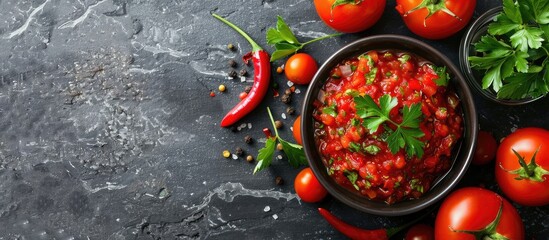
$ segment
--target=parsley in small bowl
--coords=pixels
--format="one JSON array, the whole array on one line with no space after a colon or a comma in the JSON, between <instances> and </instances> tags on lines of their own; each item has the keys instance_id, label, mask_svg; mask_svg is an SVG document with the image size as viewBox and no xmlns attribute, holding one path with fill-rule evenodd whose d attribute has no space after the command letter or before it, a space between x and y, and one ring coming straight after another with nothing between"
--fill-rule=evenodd
<instances>
[{"instance_id":1,"label":"parsley in small bowl","mask_svg":"<svg viewBox=\"0 0 549 240\"><path fill-rule=\"evenodd\" d=\"M549 91L549 13L549 0L529 1L503 0L503 6L492 9L480 16L471 26L463 37L460 47L460 63L462 71L471 86L476 89L485 97L495 102L507 105L518 105L528 103L544 97Z\"/></svg>"}]
</instances>

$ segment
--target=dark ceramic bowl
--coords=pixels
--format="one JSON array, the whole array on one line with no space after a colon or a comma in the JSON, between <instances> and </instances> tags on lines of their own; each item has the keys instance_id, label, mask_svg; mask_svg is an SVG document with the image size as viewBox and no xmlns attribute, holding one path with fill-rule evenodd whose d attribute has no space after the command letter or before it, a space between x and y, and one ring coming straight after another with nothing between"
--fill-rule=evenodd
<instances>
[{"instance_id":1,"label":"dark ceramic bowl","mask_svg":"<svg viewBox=\"0 0 549 240\"><path fill-rule=\"evenodd\" d=\"M458 69L447 57L428 45L416 39L397 35L379 35L361 39L342 48L329 57L315 75L307 91L302 111L302 136L304 149L311 168L321 183L333 197L350 206L367 213L386 216L396 216L410 214L421 210L439 201L455 187L463 176L471 162L477 136L478 127L477 116L472 95L464 78ZM463 136L460 142L454 147L453 162L451 169L436 180L432 188L419 199L403 201L390 205L383 202L374 201L341 186L330 177L322 161L314 139L313 114L314 108L313 104L329 75L332 68L346 59L357 56L370 50L390 50L411 52L438 66L445 66L452 77L449 86L454 88L461 100L464 128Z\"/></svg>"},{"instance_id":2,"label":"dark ceramic bowl","mask_svg":"<svg viewBox=\"0 0 549 240\"><path fill-rule=\"evenodd\" d=\"M497 15L503 11L503 7L497 7L487 11L476 19L467 30L462 39L460 44L459 55L459 61L461 70L470 86L478 93L485 98L500 104L513 106L514 105L520 105L532 102L541 98L542 96L535 98L527 98L518 100L508 99L498 99L496 92L491 89L482 89L482 78L484 73L476 71L472 69L468 60L468 56L473 56L477 54L474 48L473 44L479 41L481 37L487 33L488 26L494 19Z\"/></svg>"}]
</instances>

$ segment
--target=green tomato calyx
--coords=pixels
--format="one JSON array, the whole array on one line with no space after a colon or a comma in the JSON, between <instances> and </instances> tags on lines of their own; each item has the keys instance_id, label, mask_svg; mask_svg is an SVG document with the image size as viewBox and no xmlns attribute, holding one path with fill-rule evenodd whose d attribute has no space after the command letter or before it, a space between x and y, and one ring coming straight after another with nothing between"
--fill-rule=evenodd
<instances>
[{"instance_id":1,"label":"green tomato calyx","mask_svg":"<svg viewBox=\"0 0 549 240\"><path fill-rule=\"evenodd\" d=\"M496 232L496 229L499 224L503 210L503 200L502 198L498 196L500 200L500 204L497 215L496 215L495 219L484 228L479 230L457 230L455 229L451 226L449 226L450 230L454 232L463 233L474 235L476 240L508 240L510 239Z\"/></svg>"},{"instance_id":2,"label":"green tomato calyx","mask_svg":"<svg viewBox=\"0 0 549 240\"><path fill-rule=\"evenodd\" d=\"M504 170L512 174L517 174L516 180L530 180L538 182L545 182L544 175L549 175L549 171L544 169L536 163L536 156L541 147L541 145L535 152L532 157L529 164L526 163L524 156L521 156L516 150L512 149L513 152L516 156L521 167L515 170L508 170L504 169L500 162L500 167Z\"/></svg>"},{"instance_id":3,"label":"green tomato calyx","mask_svg":"<svg viewBox=\"0 0 549 240\"><path fill-rule=\"evenodd\" d=\"M446 7L446 1L444 0L423 0L421 3L414 8L408 11L403 14L403 17L405 17L409 14L420 9L426 8L429 14L425 17L424 22L424 27L426 27L426 19L430 17L435 13L439 11L441 11L459 20L460 21L462 21L462 19Z\"/></svg>"}]
</instances>

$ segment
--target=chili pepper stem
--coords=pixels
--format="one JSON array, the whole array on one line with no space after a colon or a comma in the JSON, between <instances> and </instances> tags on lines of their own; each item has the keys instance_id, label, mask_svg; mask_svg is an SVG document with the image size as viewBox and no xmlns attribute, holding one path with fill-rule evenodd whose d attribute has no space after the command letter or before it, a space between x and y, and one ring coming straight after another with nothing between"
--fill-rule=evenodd
<instances>
[{"instance_id":1,"label":"chili pepper stem","mask_svg":"<svg viewBox=\"0 0 549 240\"><path fill-rule=\"evenodd\" d=\"M321 40L330 38L340 36L343 34L341 33L334 33L336 34L332 34L317 38L311 40L304 43L302 43L302 47L308 44L313 43L317 41L320 41Z\"/></svg>"},{"instance_id":2,"label":"chili pepper stem","mask_svg":"<svg viewBox=\"0 0 549 240\"><path fill-rule=\"evenodd\" d=\"M241 29L232 23L220 16L214 13L211 13L213 17L214 17L221 21L235 30L240 34L251 44L252 48L252 52L255 52L261 50L263 49L246 33Z\"/></svg>"}]
</instances>

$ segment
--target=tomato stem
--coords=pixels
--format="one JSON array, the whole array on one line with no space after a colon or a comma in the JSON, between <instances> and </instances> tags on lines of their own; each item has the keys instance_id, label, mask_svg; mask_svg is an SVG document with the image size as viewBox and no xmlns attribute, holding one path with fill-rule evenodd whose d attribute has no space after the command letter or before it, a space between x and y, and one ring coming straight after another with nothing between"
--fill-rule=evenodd
<instances>
[{"instance_id":1,"label":"tomato stem","mask_svg":"<svg viewBox=\"0 0 549 240\"><path fill-rule=\"evenodd\" d=\"M426 19L433 15L435 13L439 11L441 11L459 20L460 21L462 21L462 19L446 7L446 0L423 0L421 3L414 8L404 13L403 16L406 17L407 15L420 9L426 8L428 12L428 13L424 20L424 25L426 28Z\"/></svg>"},{"instance_id":2,"label":"tomato stem","mask_svg":"<svg viewBox=\"0 0 549 240\"><path fill-rule=\"evenodd\" d=\"M503 210L503 200L502 198L498 196L500 200L500 206L498 210L498 212L494 220L490 223L484 228L480 230L457 230L452 227L453 226L449 226L450 230L454 232L470 234L475 236L475 239L480 240L484 239L499 240L508 240L508 238L504 236L497 232L496 233L496 229L499 224Z\"/></svg>"},{"instance_id":3,"label":"tomato stem","mask_svg":"<svg viewBox=\"0 0 549 240\"><path fill-rule=\"evenodd\" d=\"M509 172L509 173L518 175L517 180L522 180L526 179L538 182L544 182L543 175L549 175L549 171L544 169L536 163L536 156L541 147L540 145L534 153L529 164L527 164L523 156L521 156L516 150L512 149L513 152L516 156L521 167L521 168L514 170L506 170L500 163L500 167L505 171Z\"/></svg>"}]
</instances>

